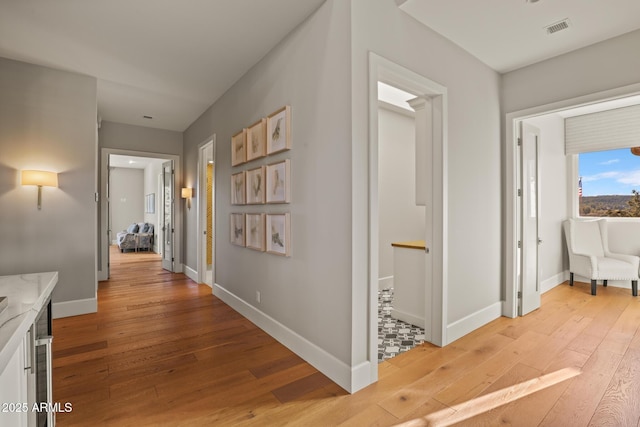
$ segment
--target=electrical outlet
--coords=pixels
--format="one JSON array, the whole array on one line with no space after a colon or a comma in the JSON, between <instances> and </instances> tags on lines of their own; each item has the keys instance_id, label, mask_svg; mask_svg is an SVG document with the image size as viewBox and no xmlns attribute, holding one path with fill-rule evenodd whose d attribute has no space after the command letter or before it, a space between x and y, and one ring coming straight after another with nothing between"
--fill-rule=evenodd
<instances>
[{"instance_id":1,"label":"electrical outlet","mask_svg":"<svg viewBox=\"0 0 640 427\"><path fill-rule=\"evenodd\" d=\"M261 301L261 295L260 291L256 291L256 300L259 304Z\"/></svg>"}]
</instances>

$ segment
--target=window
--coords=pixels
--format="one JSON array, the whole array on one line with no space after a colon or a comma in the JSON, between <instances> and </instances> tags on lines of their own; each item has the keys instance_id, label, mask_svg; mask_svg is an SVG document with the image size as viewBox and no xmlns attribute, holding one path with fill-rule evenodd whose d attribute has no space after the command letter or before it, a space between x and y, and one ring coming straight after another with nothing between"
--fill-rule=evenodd
<instances>
[{"instance_id":1,"label":"window","mask_svg":"<svg viewBox=\"0 0 640 427\"><path fill-rule=\"evenodd\" d=\"M640 170L640 157L633 154L629 148L583 153L578 154L578 186L579 212L580 216L597 217L640 217Z\"/></svg>"}]
</instances>

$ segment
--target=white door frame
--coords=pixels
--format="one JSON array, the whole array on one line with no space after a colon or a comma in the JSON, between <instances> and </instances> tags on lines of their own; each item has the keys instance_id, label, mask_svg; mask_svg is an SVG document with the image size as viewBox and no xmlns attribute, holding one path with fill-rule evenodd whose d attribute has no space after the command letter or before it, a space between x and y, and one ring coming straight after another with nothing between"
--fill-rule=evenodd
<instances>
[{"instance_id":1,"label":"white door frame","mask_svg":"<svg viewBox=\"0 0 640 427\"><path fill-rule=\"evenodd\" d=\"M446 333L448 276L447 271L447 177L447 91L446 87L386 59L370 51L369 60L369 142L368 146L369 230L368 266L369 298L368 310L369 328L369 360L371 368L370 375L371 382L375 382L378 377L377 349L378 335L377 297L378 285L379 218L378 205L378 107L377 84L379 80L413 93L432 99L434 106L432 116L433 130L433 154L429 164L432 181L430 190L432 197L431 209L425 207L425 215L432 231L433 242L427 242L432 268L429 279L433 285L431 295L425 295L425 305L429 301L431 314L431 342L441 346L448 343ZM361 217L353 220L361 222Z\"/></svg>"},{"instance_id":2,"label":"white door frame","mask_svg":"<svg viewBox=\"0 0 640 427\"><path fill-rule=\"evenodd\" d=\"M103 268L98 267L98 281L108 280L109 247L108 234L107 230L108 228L107 195L108 159L111 154L144 157L172 160L174 161L175 174L176 178L174 184L174 188L175 194L179 194L180 177L182 173L181 168L181 156L161 153L127 150L123 149L102 148L100 152L100 191L99 195L100 205L100 214L99 242L100 248L99 252L101 255L100 264ZM182 242L182 213L181 209L176 209L175 216L175 257L176 261L175 266L176 272L182 272L181 252Z\"/></svg>"},{"instance_id":3,"label":"white door frame","mask_svg":"<svg viewBox=\"0 0 640 427\"><path fill-rule=\"evenodd\" d=\"M207 165L208 159L204 152L211 148L211 159L214 163L213 176L213 184L212 197L213 209L212 220L213 224L212 251L212 257L215 261L215 182L216 184L215 175L216 171L215 164L215 147L216 135L214 134L198 147L198 167L197 196L198 208L197 213L198 217L197 221L198 227L198 253L197 270L199 283L205 283L207 269L205 243L206 245L207 238L204 232L206 231L207 206L206 202L207 198L207 185L206 181L207 177ZM212 279L211 287L215 282L215 263L212 264Z\"/></svg>"},{"instance_id":4,"label":"white door frame","mask_svg":"<svg viewBox=\"0 0 640 427\"><path fill-rule=\"evenodd\" d=\"M505 300L503 301L502 312L503 316L514 318L518 316L518 299L517 260L518 254L517 249L517 219L518 211L517 206L518 202L517 193L517 168L518 156L517 143L519 122L528 118L622 97L640 94L640 83L627 86L595 93L512 112L506 114L504 123L505 139L505 187L506 194L504 195L505 211L504 215L505 221L504 237L505 269L504 278ZM573 195L576 187L572 185L572 190L568 194Z\"/></svg>"}]
</instances>

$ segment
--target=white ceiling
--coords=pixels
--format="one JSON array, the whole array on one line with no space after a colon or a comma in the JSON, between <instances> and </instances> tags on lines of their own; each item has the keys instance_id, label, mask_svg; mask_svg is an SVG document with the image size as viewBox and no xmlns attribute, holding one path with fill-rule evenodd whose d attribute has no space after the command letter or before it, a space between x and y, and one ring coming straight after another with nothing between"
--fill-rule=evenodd
<instances>
[{"instance_id":1,"label":"white ceiling","mask_svg":"<svg viewBox=\"0 0 640 427\"><path fill-rule=\"evenodd\" d=\"M321 5L326 0L108 0L0 0L0 56L94 76L98 78L98 112L103 120L180 131L187 127L287 34ZM456 43L499 72L504 72L640 28L640 0L542 0L532 4L522 0L395 0L404 11ZM570 18L571 28L548 37L542 27L565 18Z\"/></svg>"},{"instance_id":2,"label":"white ceiling","mask_svg":"<svg viewBox=\"0 0 640 427\"><path fill-rule=\"evenodd\" d=\"M623 34L640 28L640 0L540 0L534 4L521 0L396 0L402 9L416 19L454 42L492 68L503 73ZM567 29L548 36L544 28L565 18L569 19L571 26Z\"/></svg>"},{"instance_id":3,"label":"white ceiling","mask_svg":"<svg viewBox=\"0 0 640 427\"><path fill-rule=\"evenodd\" d=\"M20 0L0 0L0 56L98 77L98 111L103 120L179 131L183 131L236 81L292 30L321 5L323 0ZM144 119L144 115L153 116L152 120Z\"/></svg>"}]
</instances>

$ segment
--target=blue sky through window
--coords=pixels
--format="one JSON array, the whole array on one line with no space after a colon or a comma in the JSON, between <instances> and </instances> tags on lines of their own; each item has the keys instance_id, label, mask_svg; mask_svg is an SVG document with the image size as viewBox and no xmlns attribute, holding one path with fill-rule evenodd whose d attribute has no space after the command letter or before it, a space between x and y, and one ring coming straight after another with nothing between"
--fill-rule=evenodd
<instances>
[{"instance_id":1,"label":"blue sky through window","mask_svg":"<svg viewBox=\"0 0 640 427\"><path fill-rule=\"evenodd\" d=\"M633 189L640 189L640 156L636 156L631 153L629 148L579 154L579 175L582 179L583 196L614 195L626 195L630 196Z\"/></svg>"}]
</instances>

